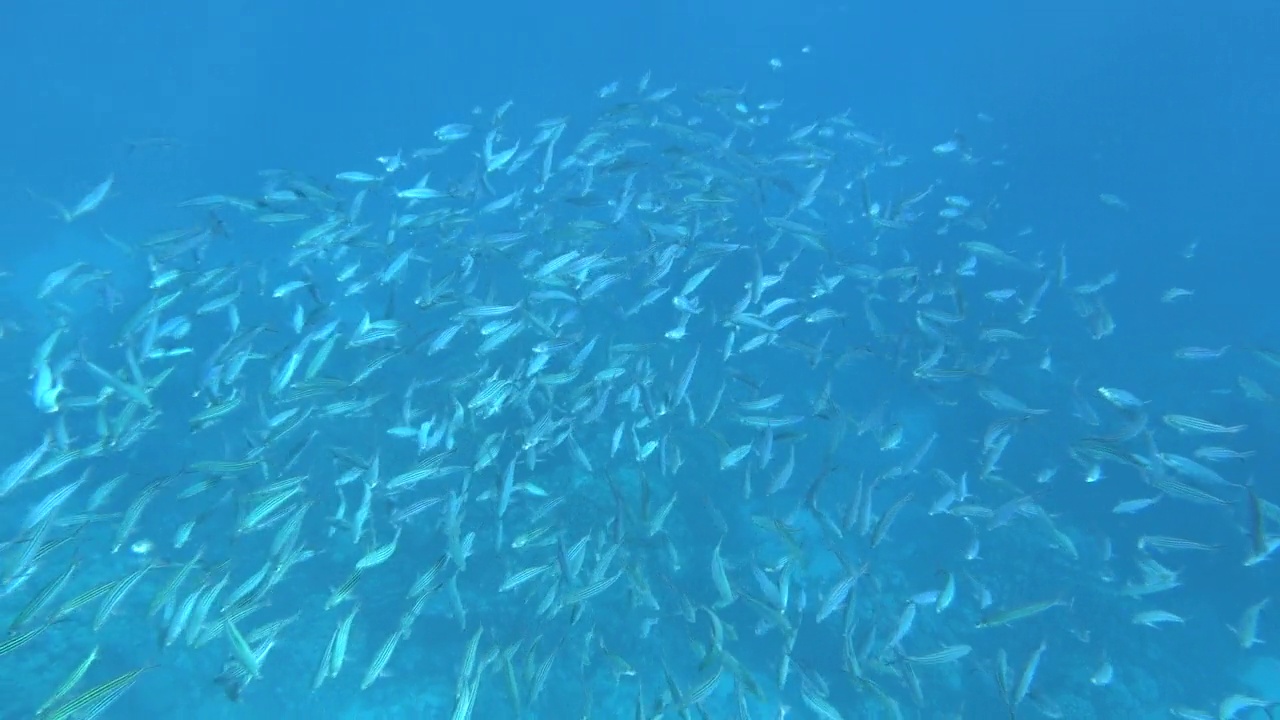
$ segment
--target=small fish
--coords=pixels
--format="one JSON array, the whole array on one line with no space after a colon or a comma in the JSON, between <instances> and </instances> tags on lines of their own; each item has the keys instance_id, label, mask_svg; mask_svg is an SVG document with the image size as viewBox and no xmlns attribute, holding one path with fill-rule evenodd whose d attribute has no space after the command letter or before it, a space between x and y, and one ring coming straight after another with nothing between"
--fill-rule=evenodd
<instances>
[{"instance_id":1,"label":"small fish","mask_svg":"<svg viewBox=\"0 0 1280 720\"><path fill-rule=\"evenodd\" d=\"M1270 604L1270 597L1264 599L1246 608L1242 614L1237 627L1229 627L1236 636L1241 648L1247 650L1263 642L1258 636L1258 626L1261 612Z\"/></svg>"},{"instance_id":2,"label":"small fish","mask_svg":"<svg viewBox=\"0 0 1280 720\"><path fill-rule=\"evenodd\" d=\"M1174 357L1178 359L1197 361L1218 359L1224 356L1227 352L1230 346L1225 345L1217 348L1212 348L1196 346L1190 346L1179 348L1174 351Z\"/></svg>"},{"instance_id":3,"label":"small fish","mask_svg":"<svg viewBox=\"0 0 1280 720\"><path fill-rule=\"evenodd\" d=\"M721 457L719 466L721 470L729 469L738 465L751 451L753 447L752 443L748 443L729 450Z\"/></svg>"},{"instance_id":4,"label":"small fish","mask_svg":"<svg viewBox=\"0 0 1280 720\"><path fill-rule=\"evenodd\" d=\"M1139 512L1148 508L1154 505L1164 497L1163 495L1158 495L1148 498L1140 498L1122 501L1118 503L1113 507L1112 512L1116 514L1131 514Z\"/></svg>"},{"instance_id":5,"label":"small fish","mask_svg":"<svg viewBox=\"0 0 1280 720\"><path fill-rule=\"evenodd\" d=\"M1161 418L1165 424L1185 434L1199 433L1204 434L1233 434L1241 432L1246 429L1247 425L1235 425L1229 426L1223 425L1192 416L1177 414L1166 414Z\"/></svg>"},{"instance_id":6,"label":"small fish","mask_svg":"<svg viewBox=\"0 0 1280 720\"><path fill-rule=\"evenodd\" d=\"M426 200L447 197L447 193L439 191L426 187L417 187L408 189L397 191L396 196L401 199L418 200Z\"/></svg>"},{"instance_id":7,"label":"small fish","mask_svg":"<svg viewBox=\"0 0 1280 720\"><path fill-rule=\"evenodd\" d=\"M1163 610L1150 610L1137 613L1132 617L1132 623L1138 625L1142 625L1153 628L1158 628L1162 625L1167 624L1183 624L1186 622L1185 618L1170 612Z\"/></svg>"},{"instance_id":8,"label":"small fish","mask_svg":"<svg viewBox=\"0 0 1280 720\"><path fill-rule=\"evenodd\" d=\"M1196 449L1193 454L1196 458L1212 462L1218 462L1249 459L1255 455L1256 451L1239 451L1225 447L1209 446L1203 446Z\"/></svg>"},{"instance_id":9,"label":"small fish","mask_svg":"<svg viewBox=\"0 0 1280 720\"><path fill-rule=\"evenodd\" d=\"M1110 403L1118 408L1126 410L1135 410L1140 409L1147 403L1133 394L1123 389L1106 387L1099 387L1097 390L1098 394Z\"/></svg>"},{"instance_id":10,"label":"small fish","mask_svg":"<svg viewBox=\"0 0 1280 720\"><path fill-rule=\"evenodd\" d=\"M55 377L53 372L47 363L41 363L37 369L32 389L32 399L37 409L46 414L51 414L59 411L59 397L65 390L61 376Z\"/></svg>"},{"instance_id":11,"label":"small fish","mask_svg":"<svg viewBox=\"0 0 1280 720\"><path fill-rule=\"evenodd\" d=\"M1004 626L1028 618L1036 616L1056 607L1070 605L1068 601L1058 598L1050 600L1039 601L1005 610L999 611L983 616L975 626L980 629Z\"/></svg>"},{"instance_id":12,"label":"small fish","mask_svg":"<svg viewBox=\"0 0 1280 720\"><path fill-rule=\"evenodd\" d=\"M335 178L342 181L355 184L363 184L376 183L380 182L382 178L366 172L358 171L348 171L338 173Z\"/></svg>"},{"instance_id":13,"label":"small fish","mask_svg":"<svg viewBox=\"0 0 1280 720\"><path fill-rule=\"evenodd\" d=\"M112 174L99 184L78 202L74 208L63 217L65 221L70 222L97 209L105 200L114 183L114 175Z\"/></svg>"},{"instance_id":14,"label":"small fish","mask_svg":"<svg viewBox=\"0 0 1280 720\"><path fill-rule=\"evenodd\" d=\"M1116 195L1111 193L1101 193L1098 198L1103 204L1116 209L1123 210L1129 210L1129 204Z\"/></svg>"},{"instance_id":15,"label":"small fish","mask_svg":"<svg viewBox=\"0 0 1280 720\"><path fill-rule=\"evenodd\" d=\"M932 665L943 664L957 661L969 655L973 648L968 645L952 645L932 653L919 656L903 656L902 659L913 665Z\"/></svg>"},{"instance_id":16,"label":"small fish","mask_svg":"<svg viewBox=\"0 0 1280 720\"><path fill-rule=\"evenodd\" d=\"M438 141L451 143L467 138L471 134L473 129L471 125L459 123L452 123L438 127L433 133Z\"/></svg>"},{"instance_id":17,"label":"small fish","mask_svg":"<svg viewBox=\"0 0 1280 720\"><path fill-rule=\"evenodd\" d=\"M1104 660L1090 677L1090 683L1099 687L1105 687L1111 684L1114 679L1114 667L1110 662Z\"/></svg>"}]
</instances>

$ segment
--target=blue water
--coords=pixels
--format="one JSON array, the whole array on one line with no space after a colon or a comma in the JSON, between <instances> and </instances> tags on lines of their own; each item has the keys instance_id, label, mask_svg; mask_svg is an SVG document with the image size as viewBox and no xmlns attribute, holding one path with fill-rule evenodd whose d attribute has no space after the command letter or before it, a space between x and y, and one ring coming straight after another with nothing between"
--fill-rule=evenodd
<instances>
[{"instance_id":1,"label":"blue water","mask_svg":"<svg viewBox=\"0 0 1280 720\"><path fill-rule=\"evenodd\" d=\"M0 411L13 428L0 437L4 458L17 457L38 442L25 378L32 346L48 332L49 312L33 296L44 275L75 260L113 269L112 285L136 301L147 280L144 264L122 262L102 232L132 243L193 222L179 201L216 192L249 196L261 189L259 170L281 168L325 179L346 170L375 170L374 157L433 145L432 130L450 121L484 125L498 104L513 100L508 122L524 129L547 117L567 116L582 128L600 113L596 89L615 80L630 88L648 70L658 88L747 87L755 99L782 98L777 133L847 110L862 129L915 156L959 131L1004 167L937 178L915 169L912 180L975 197L999 197L999 221L984 239L1051 261L1065 245L1074 283L1119 273L1106 298L1118 326L1114 338L1092 342L1062 297L1045 307L1044 323L1073 327L1053 347L1056 381L1027 372L1006 382L1028 403L1060 402L1073 379L1126 388L1145 398L1178 400L1162 410L1248 422L1254 456L1245 467L1263 496L1274 500L1276 408L1223 394L1242 372L1280 389L1275 370L1246 357L1248 347L1280 348L1273 289L1280 255L1274 208L1280 148L1280 5L1254 0L1217 5L1079 2L1067 4L857 3L709 2L470 4L342 2L92 3L52 0L6 7L0 27L0 242L0 319L16 324L0 342ZM1051 509L1073 532L1084 554L1097 554L1089 539L1106 535L1127 548L1141 534L1193 535L1208 516L1214 525L1203 539L1233 547L1227 562L1191 554L1164 558L1190 578L1177 603L1193 624L1161 632L1159 649L1144 658L1145 640L1123 619L1094 620L1089 600L1072 607L1081 628L1123 636L1123 692L1142 702L1102 704L1114 718L1122 706L1160 718L1174 702L1206 706L1249 686L1228 679L1248 666L1221 625L1276 586L1274 566L1239 572L1243 508L1166 507L1158 528L1104 511L1136 493L1133 485L1054 497ZM308 717L423 717L400 706L423 648L356 702L351 679L316 699L305 676L332 625L328 617L307 643L289 636L274 653L304 652L294 678L258 682L240 705L231 705L207 679L218 671L216 651L148 676L106 717ZM988 416L971 424L933 406L936 400L902 377L842 384L840 400L856 417L887 400L910 448L934 431L944 434L929 463L959 475ZM65 638L0 658L0 684L55 686L90 646L85 638ZM718 535L698 509L708 494L738 533L749 533L749 512L713 489L691 491L677 515L697 544L684 564L701 566ZM975 667L949 684L930 677L951 712L976 719L1003 710L990 689L989 669ZM249 226L217 249L214 260L279 267L290 238ZM133 647L127 629L116 630L88 681L95 683L155 659L151 637ZM111 172L117 177L110 200L83 222L63 224L43 198L78 199ZM150 455L100 463L99 476L133 472L127 494L175 468ZM743 365L787 394L814 395L822 382L748 360ZM1046 464L1062 464L1062 482L1079 482L1078 467L1015 444L1007 463L1027 477ZM1207 367L1171 361L1173 347L1232 345L1234 363ZM917 517L898 541L929 551L967 542L967 534L929 536L935 526ZM576 655L562 654L553 694L569 707L581 703ZM912 250L924 265L960 263L965 254L924 233ZM777 636L757 641L746 621L737 630L768 678ZM433 640L453 659L470 636L445 619ZM385 625L360 640L359 667L397 622L399 606L386 608ZM939 568L919 567L893 591L898 598L925 589ZM1169 653L1216 658L1223 671L1200 675L1193 664L1168 662ZM506 717L502 678L493 674L485 717ZM1050 424L1035 436L1060 459L1071 439ZM90 348L108 345L116 330L92 325L76 332ZM31 697L0 701L0 718L29 717ZM1062 661L1042 668L1042 683L1065 685L1072 672ZM1008 649L1017 669L1041 639L1028 634ZM1194 289L1194 301L1163 305L1158 297L1173 285ZM321 596L344 579L317 571L305 576ZM199 408L172 387L175 421ZM733 303L739 286L710 284L715 303ZM804 662L820 671L840 664L811 647ZM701 377L692 391L705 406L718 383ZM422 663L447 686L454 662ZM80 297L72 313L102 313L97 297ZM1012 566L996 575L1011 584L1036 568ZM1099 193L1114 193L1130 206L1122 212L1098 202ZM704 345L702 367L710 370L719 340ZM602 489L592 501L611 511L613 501ZM176 432L183 453L204 451ZM682 685L698 674L682 657ZM43 659L59 658L58 668L40 676ZM689 355L677 352L669 361L677 373ZM477 570L499 583L504 567ZM817 472L817 458L804 458L802 470ZM243 308L246 326L258 321L253 308ZM221 339L193 342L206 353ZM688 461L715 469L711 456ZM812 607L827 581L809 591ZM792 697L796 716L811 712Z\"/></svg>"}]
</instances>

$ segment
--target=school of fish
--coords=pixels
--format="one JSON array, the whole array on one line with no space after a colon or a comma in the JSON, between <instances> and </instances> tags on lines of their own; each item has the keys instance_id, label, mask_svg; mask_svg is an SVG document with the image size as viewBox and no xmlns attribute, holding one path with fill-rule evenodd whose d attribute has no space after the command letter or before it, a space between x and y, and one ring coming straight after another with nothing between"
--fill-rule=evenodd
<instances>
[{"instance_id":1,"label":"school of fish","mask_svg":"<svg viewBox=\"0 0 1280 720\"><path fill-rule=\"evenodd\" d=\"M1280 353L1244 345L1132 347L1111 309L1121 303L1153 313L1197 299L1180 286L1152 298L1123 297L1126 267L1099 267L1085 280L1068 273L1069 242L1048 241L1004 218L997 191L1008 177L987 117L975 132L892 146L846 113L795 125L783 102L742 90L659 87L647 77L598 90L598 117L517 122L514 103L440 124L429 145L319 177L265 170L250 188L182 202L192 224L154 236L103 238L117 260L52 267L35 293L46 314L8 320L3 341L31 359L12 373L29 383L0 478L0 612L5 718L136 717L124 707L183 717L246 717L223 707L287 717L539 718L1170 718L1228 720L1269 716L1279 701L1235 680L1266 636L1280 511L1254 458L1252 418L1274 406ZM68 207L50 200L65 224L103 214L123 181L113 173ZM1153 369L1147 386L1090 359L1101 349ZM1205 382L1161 383L1156 368L1176 367ZM1105 191L1100 212L1139 212ZM1214 583L1239 589L1215 595L1190 591Z\"/></svg>"}]
</instances>

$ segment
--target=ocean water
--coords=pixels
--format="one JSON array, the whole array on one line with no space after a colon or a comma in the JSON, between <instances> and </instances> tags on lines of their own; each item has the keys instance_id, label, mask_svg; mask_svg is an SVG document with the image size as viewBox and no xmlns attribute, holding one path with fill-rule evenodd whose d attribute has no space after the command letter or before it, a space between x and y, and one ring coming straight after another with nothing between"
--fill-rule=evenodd
<instances>
[{"instance_id":1,"label":"ocean water","mask_svg":"<svg viewBox=\"0 0 1280 720\"><path fill-rule=\"evenodd\" d=\"M1280 704L1280 658L1267 643L1244 649L1229 626L1278 587L1275 559L1244 565L1278 523L1257 509L1280 498L1274 479L1280 418L1274 398L1250 396L1241 378L1280 395L1280 326L1273 308L1280 244L1273 208L1280 154L1280 11L1272 3L1071 5L799 3L492 4L318 3L96 4L55 1L6 8L0 43L0 131L1 465L21 459L56 429L74 450L101 440L103 422L151 422L136 445L109 449L0 496L4 623L78 562L68 584L10 639L52 617L58 621L0 657L0 719L31 717L94 647L97 659L65 699L133 670L148 667L101 718L446 718L454 714L470 641L482 656L473 718L757 717L990 718L1164 718L1193 707L1222 718L1233 694ZM442 353L399 353L365 384L338 397L286 404L269 386L300 336L289 327L296 306L342 328L326 372L350 380L378 355L440 332L462 306L517 304L576 344L599 338L582 376L625 365L628 381L535 389L526 405L484 417L469 405L456 432L460 473L400 495L377 489L367 536L330 522L339 496L355 510L361 482L336 490L345 452L381 462L383 481L414 466L423 454L389 428L450 420L491 374L524 367L539 329L492 355L476 354L477 333ZM636 163L596 180L609 201L535 213L540 153L475 196L450 229L387 236L388 219L408 211L396 195L428 172L433 189L473 185L484 138L504 102L498 148L531 147L540 120L567 117L561 156L637 91L646 72L681 114L642 104L643 121L611 130ZM306 476L285 509L309 508L301 543L317 554L291 570L241 630L287 619L257 677L234 700L215 679L237 658L223 632L199 647L162 644L175 604L229 576L228 592L264 566L279 518L262 532L237 530L268 477ZM1098 397L1098 386L1126 389L1145 401L1146 430L1165 453L1223 444L1254 455L1212 466L1226 477L1219 505L1168 497L1134 515L1110 512L1120 500L1161 495L1132 463L1101 461L1102 480L1088 483L1078 444L1134 420ZM94 397L104 385L87 360L130 382L123 347L137 348L140 333L121 330L155 296L163 269L180 270L184 296L161 318L190 317L189 355L146 362L146 377L174 368L145 412L114 395L46 414L31 402L32 354L62 326L52 357L71 397ZM375 185L362 206L375 238L348 253L290 263L300 233L324 219L269 225L241 207L182 205L212 193L252 199L304 177L348 208L360 186L333 179L401 154L411 167ZM731 166L727 150L767 158L801 146L787 137L813 122L832 132L813 144L841 147L830 162L764 169L759 200L743 189L730 210L677 211L707 175L662 173L677 156L657 119L726 137L700 168ZM623 315L648 289L654 223L694 222L754 251L729 253L700 289L685 339L665 338L677 318L669 299L703 263L683 258L655 310ZM265 326L239 388L245 405L212 429L195 428L187 419L232 391L210 392L200 374L232 332L222 314L194 314L211 296L189 282L228 267L241 329ZM756 271L752 252L780 284L768 293L841 314L827 325L799 322L759 351L723 358L727 320ZM451 491L460 495L477 550L464 569L448 563L466 618L440 590L366 690L360 676L400 625L411 583L449 549L441 519ZM309 417L287 443L316 437L283 472L284 447L271 447L269 461L184 499L194 461L239 460L262 441L265 418L289 408L379 396L385 401L336 421ZM517 553L510 540L538 528L565 546L589 537L588 569L613 547L619 584L588 603L578 621L534 612L559 570L555 542ZM550 311L525 296L542 285L532 270L580 240L625 276L596 301ZM36 503L89 472L59 514L75 518L107 479L122 478L96 520L56 524L41 541L65 541L31 567L21 564ZM974 392L989 385L1045 412L1021 421L995 473L982 476L983 430L1003 416ZM394 558L361 577L353 602L323 609L363 555L393 538L395 509L433 495L441 502L404 524ZM927 511L948 484L965 474L976 504L989 511L1020 497L1040 509L1005 524ZM762 435L733 422L733 403L783 394L777 415L803 415L765 464ZM849 669L837 614L818 623L815 612L848 569L868 566L854 593L851 638L875 669ZM155 562L97 631L94 601L64 619L50 612L83 591L126 577ZM504 526L486 496L508 464L564 504L545 519L534 514L545 499L517 493ZM863 528L907 497L885 539L828 527L880 477ZM345 671L313 691L313 675L336 624L358 607ZM990 374L925 382L911 370L939 344L954 368L1001 356ZM875 229L863 201L890 207L929 188L920 219L903 232ZM1141 598L1123 592L1146 556L1179 573L1180 587ZM529 466L519 440L547 412L573 434ZM938 232L942 195L960 195L985 208L985 226ZM405 323L396 345L344 348L365 314ZM1073 303L1112 272L1101 292L1116 330L1096 340ZM150 241L169 231L224 226L199 252L166 257ZM455 308L416 309L422 288L464 268ZM793 650L752 570L793 583L786 609ZM789 237L778 246L767 217L822 225L824 250ZM1171 412L1247 428L1237 433L1186 435L1161 422ZM1009 251L1022 268L981 260L976 275L961 274L971 240ZM97 279L38 298L48 274L76 262ZM160 477L166 480L116 553L121 514ZM1057 599L1062 603L1024 620L979 629L994 610ZM617 199L631 173L641 194L666 206L623 214ZM1138 552L1141 536L1191 538L1209 549ZM1012 318L1043 277L1055 280L1034 323ZM956 286L966 302L956 327L918 320L921 308L951 309ZM106 200L70 223L59 215L110 176ZM529 589L498 591L514 570L538 563L553 567ZM184 564L196 568L169 606L151 613L154 597ZM948 579L957 585L954 609L909 600ZM708 564L719 547L736 599L722 605ZM687 408L662 406L697 350ZM936 666L901 659L963 644L971 653ZM369 291L349 296L339 271L359 258ZM700 702L673 700L670 683L686 693L720 669L724 674ZM581 396L609 402L602 420L573 424ZM383 266L412 248L404 282L378 282ZM517 227L530 235L506 252L478 240ZM745 109L696 102L700 91L735 90ZM1130 619L1158 608L1185 620L1154 630ZM449 122L475 125L470 138L448 145L433 135ZM793 481L772 496L764 491L795 447ZM815 277L849 273L825 301L810 295ZM827 180L810 208L793 200L821 168ZM480 205L519 189L521 210L480 212ZM637 459L632 438L663 441L662 461ZM1228 348L1221 358L1187 361L1173 355L1182 347ZM1006 345L977 339L987 329L1012 328L1028 338ZM903 643L885 645L909 605L918 615ZM678 495L663 532L646 533L645 520ZM472 470L485 439L498 437L497 464ZM633 382L646 390L641 411L614 401ZM1152 448L1138 432L1116 446L1150 460ZM960 135L969 162L930 149ZM853 266L915 270L868 282ZM726 450L752 443L743 466L722 467ZM299 278L312 286L282 300L270 289ZM1274 607L1261 610L1259 637L1276 638ZM927 446L917 472L885 476ZM781 340L825 348L812 363ZM985 291L1017 287L1008 305L983 299ZM557 189L584 182L573 168L555 174ZM721 387L728 387L719 421L705 417ZM408 388L415 387L415 421L400 417ZM1038 647L1045 648L1026 690L1018 688ZM175 549L174 533L194 519L192 540ZM841 135L855 129L874 140L874 151ZM1103 416L1098 426L1083 420L1077 399ZM623 452L610 454L611 435L625 424ZM576 220L600 223L588 243ZM977 536L981 559L962 557ZM1171 287L1194 293L1162 303Z\"/></svg>"}]
</instances>

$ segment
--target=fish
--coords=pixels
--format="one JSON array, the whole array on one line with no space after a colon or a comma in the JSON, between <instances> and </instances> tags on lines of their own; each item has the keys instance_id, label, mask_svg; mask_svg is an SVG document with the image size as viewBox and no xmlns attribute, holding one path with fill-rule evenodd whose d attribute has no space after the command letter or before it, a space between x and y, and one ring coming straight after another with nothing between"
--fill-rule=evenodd
<instances>
[{"instance_id":1,"label":"fish","mask_svg":"<svg viewBox=\"0 0 1280 720\"><path fill-rule=\"evenodd\" d=\"M1265 598L1260 601L1251 605L1244 610L1239 621L1235 627L1229 627L1236 636L1241 649L1248 650L1263 642L1258 636L1258 629L1261 613L1270 603L1270 598Z\"/></svg>"},{"instance_id":2,"label":"fish","mask_svg":"<svg viewBox=\"0 0 1280 720\"><path fill-rule=\"evenodd\" d=\"M63 221L71 222L98 209L107 198L113 187L116 177L112 174L99 183L87 194L72 207L70 211L63 210Z\"/></svg>"},{"instance_id":3,"label":"fish","mask_svg":"<svg viewBox=\"0 0 1280 720\"><path fill-rule=\"evenodd\" d=\"M61 376L55 377L53 370L45 363L41 363L37 369L32 388L32 399L35 406L40 412L47 414L57 413L60 409L59 404L59 397L66 390Z\"/></svg>"},{"instance_id":4,"label":"fish","mask_svg":"<svg viewBox=\"0 0 1280 720\"><path fill-rule=\"evenodd\" d=\"M1195 664L1192 639L1233 627L1219 661L1244 667L1266 637L1268 597L1213 592L1201 565L1223 586L1257 588L1280 541L1280 510L1257 436L1273 419L1277 353L1236 340L1239 328L1195 313L1191 290L1132 294L1127 277L1161 288L1180 282L1216 292L1195 259L1172 272L1144 251L1044 237L1006 171L999 123L927 138L869 127L866 109L829 114L803 96L762 95L757 81L702 89L651 75L583 92L578 106L529 115L559 95L456 108L437 96L422 109L426 147L413 147L364 107L376 150L346 158L338 141L307 169L240 168L244 182L192 176L205 194L168 207L139 196L131 213L171 226L134 238L122 232L71 259L41 252L14 270L13 304L1 328L27 395L14 393L0 485L0 596L12 634L0 647L25 672L9 704L68 719L113 710L125 693L216 684L242 714L316 705L335 715L401 698L427 716L746 717L810 711L815 717L1000 714L1070 716L1069 702L1142 677L1154 712L1194 712L1165 702L1194 671L1227 716L1270 707ZM1152 209L1103 193L1098 235L1125 234ZM68 222L101 211L116 190L114 174L59 217ZM805 65L781 55L770 66L796 78ZM107 657L121 666L81 688ZM973 694L975 671L996 696Z\"/></svg>"}]
</instances>

